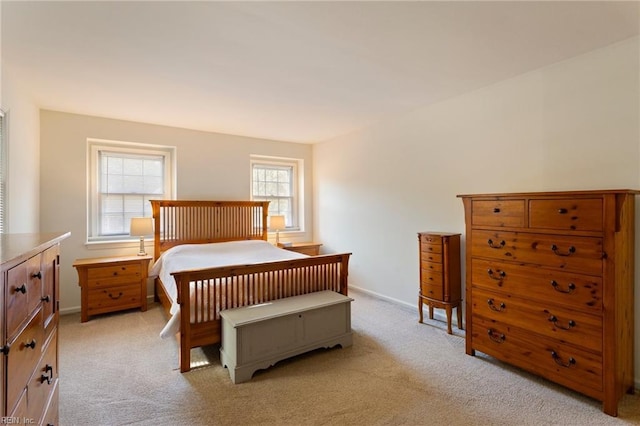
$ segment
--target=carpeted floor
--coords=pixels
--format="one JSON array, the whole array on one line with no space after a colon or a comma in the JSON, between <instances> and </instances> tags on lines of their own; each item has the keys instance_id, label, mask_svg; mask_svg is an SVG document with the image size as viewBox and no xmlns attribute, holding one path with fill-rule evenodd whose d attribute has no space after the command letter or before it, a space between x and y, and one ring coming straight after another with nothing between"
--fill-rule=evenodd
<instances>
[{"instance_id":1,"label":"carpeted floor","mask_svg":"<svg viewBox=\"0 0 640 426\"><path fill-rule=\"evenodd\" d=\"M436 321L419 324L417 311L353 291L352 315L353 347L316 351L281 362L269 369L257 372L250 382L235 385L230 381L228 371L219 365L218 347L192 351L194 360L203 366L182 375L177 369L177 345L175 339L163 340L158 337L166 318L158 305L151 305L147 312L132 311L96 317L83 325L78 314L62 316L60 329L60 425L383 425L619 425L640 424L640 395L625 395L618 418L602 414L601 403L481 355L474 357L465 355L463 333L454 328L454 336L446 334L446 324Z\"/></svg>"}]
</instances>

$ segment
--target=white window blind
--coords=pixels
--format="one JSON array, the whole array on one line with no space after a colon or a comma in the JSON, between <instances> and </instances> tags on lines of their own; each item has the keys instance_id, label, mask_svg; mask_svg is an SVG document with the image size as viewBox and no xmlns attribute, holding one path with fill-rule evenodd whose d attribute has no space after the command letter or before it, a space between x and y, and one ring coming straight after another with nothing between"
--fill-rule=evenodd
<instances>
[{"instance_id":1,"label":"white window blind","mask_svg":"<svg viewBox=\"0 0 640 426\"><path fill-rule=\"evenodd\" d=\"M285 220L286 228L292 230L302 227L298 216L300 195L298 191L298 161L294 160L282 159L264 158L254 157L251 162L252 174L252 191L251 196L253 200L260 201L270 201L269 208L269 215L285 215Z\"/></svg>"},{"instance_id":2,"label":"white window blind","mask_svg":"<svg viewBox=\"0 0 640 426\"><path fill-rule=\"evenodd\" d=\"M107 240L128 237L131 217L148 217L152 215L149 199L172 199L172 158L171 151L146 148L140 145L130 145L126 146L91 144L92 179L90 195L91 202L89 240Z\"/></svg>"}]
</instances>

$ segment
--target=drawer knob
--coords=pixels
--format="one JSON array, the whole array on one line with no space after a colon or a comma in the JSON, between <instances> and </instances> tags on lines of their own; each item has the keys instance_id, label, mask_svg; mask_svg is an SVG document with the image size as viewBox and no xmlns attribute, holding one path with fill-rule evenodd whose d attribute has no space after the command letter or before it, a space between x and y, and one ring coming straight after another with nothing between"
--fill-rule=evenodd
<instances>
[{"instance_id":1,"label":"drawer knob","mask_svg":"<svg viewBox=\"0 0 640 426\"><path fill-rule=\"evenodd\" d=\"M499 334L492 329L487 330L489 338L493 341L497 343L502 343L506 340L506 336L505 335L501 333Z\"/></svg>"},{"instance_id":2,"label":"drawer knob","mask_svg":"<svg viewBox=\"0 0 640 426\"><path fill-rule=\"evenodd\" d=\"M13 292L17 293L20 292L18 293L26 294L26 285L24 283L19 287L15 288L15 291Z\"/></svg>"},{"instance_id":3,"label":"drawer knob","mask_svg":"<svg viewBox=\"0 0 640 426\"><path fill-rule=\"evenodd\" d=\"M551 351L551 355L555 362L559 365L563 367L568 368L572 365L576 365L576 360L572 357L569 358L568 362L565 363L555 351Z\"/></svg>"},{"instance_id":4,"label":"drawer knob","mask_svg":"<svg viewBox=\"0 0 640 426\"><path fill-rule=\"evenodd\" d=\"M5 345L0 348L0 352L5 355L8 355L10 351L10 347L9 345Z\"/></svg>"},{"instance_id":5,"label":"drawer knob","mask_svg":"<svg viewBox=\"0 0 640 426\"><path fill-rule=\"evenodd\" d=\"M493 209L493 213L500 213L501 209L497 207Z\"/></svg>"},{"instance_id":6,"label":"drawer knob","mask_svg":"<svg viewBox=\"0 0 640 426\"><path fill-rule=\"evenodd\" d=\"M503 240L501 240L499 244L495 244L494 246L494 242L492 239L488 239L488 241L487 242L490 248L499 249L505 246L506 242Z\"/></svg>"},{"instance_id":7,"label":"drawer knob","mask_svg":"<svg viewBox=\"0 0 640 426\"><path fill-rule=\"evenodd\" d=\"M563 293L568 294L572 293L575 289L576 285L572 282L568 284L567 289L564 289L560 288L558 283L554 280L552 280L551 283L552 287L557 291Z\"/></svg>"},{"instance_id":8,"label":"drawer knob","mask_svg":"<svg viewBox=\"0 0 640 426\"><path fill-rule=\"evenodd\" d=\"M41 298L41 301L48 303L50 302L50 296L48 295L46 295Z\"/></svg>"},{"instance_id":9,"label":"drawer knob","mask_svg":"<svg viewBox=\"0 0 640 426\"><path fill-rule=\"evenodd\" d=\"M24 347L27 348L35 349L36 345L36 341L37 340L33 339L28 343L26 343L25 342Z\"/></svg>"},{"instance_id":10,"label":"drawer knob","mask_svg":"<svg viewBox=\"0 0 640 426\"><path fill-rule=\"evenodd\" d=\"M494 272L490 267L487 271L489 277L492 279L496 280L501 281L506 277L506 273L502 270L497 270Z\"/></svg>"},{"instance_id":11,"label":"drawer knob","mask_svg":"<svg viewBox=\"0 0 640 426\"><path fill-rule=\"evenodd\" d=\"M568 210L564 208L560 208L559 210L558 208L558 214L564 214L568 213Z\"/></svg>"},{"instance_id":12,"label":"drawer knob","mask_svg":"<svg viewBox=\"0 0 640 426\"><path fill-rule=\"evenodd\" d=\"M494 300L491 298L487 300L487 303L490 309L497 312L503 312L506 308L506 306L504 302L501 302L499 306L499 307L495 305Z\"/></svg>"},{"instance_id":13,"label":"drawer knob","mask_svg":"<svg viewBox=\"0 0 640 426\"><path fill-rule=\"evenodd\" d=\"M576 252L576 248L574 246L570 246L567 252L560 252L558 248L554 243L551 247L551 249L554 253L555 254L559 256L570 256L570 255L575 253Z\"/></svg>"},{"instance_id":14,"label":"drawer knob","mask_svg":"<svg viewBox=\"0 0 640 426\"><path fill-rule=\"evenodd\" d=\"M558 320L556 316L552 315L547 319L551 322L554 323L555 326L561 329L568 330L576 326L576 325L575 321L571 320L568 321L567 326L564 326L560 324L558 324Z\"/></svg>"},{"instance_id":15,"label":"drawer knob","mask_svg":"<svg viewBox=\"0 0 640 426\"><path fill-rule=\"evenodd\" d=\"M33 278L42 279L42 275L41 271L36 272L38 273L34 273L30 276Z\"/></svg>"},{"instance_id":16,"label":"drawer knob","mask_svg":"<svg viewBox=\"0 0 640 426\"><path fill-rule=\"evenodd\" d=\"M118 292L120 293L116 296L115 297L112 293L108 293L108 297L114 300L116 300L123 296L123 294L122 292Z\"/></svg>"}]
</instances>

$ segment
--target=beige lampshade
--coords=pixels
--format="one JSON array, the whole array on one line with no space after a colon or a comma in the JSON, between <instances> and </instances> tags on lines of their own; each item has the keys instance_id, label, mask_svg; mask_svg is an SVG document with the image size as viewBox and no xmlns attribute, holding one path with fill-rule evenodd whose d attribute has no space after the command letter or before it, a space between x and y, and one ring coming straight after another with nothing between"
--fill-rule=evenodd
<instances>
[{"instance_id":1,"label":"beige lampshade","mask_svg":"<svg viewBox=\"0 0 640 426\"><path fill-rule=\"evenodd\" d=\"M270 216L269 226L271 230L282 230L286 228L285 220L285 216L283 215L272 215L274 216Z\"/></svg>"},{"instance_id":2,"label":"beige lampshade","mask_svg":"<svg viewBox=\"0 0 640 426\"><path fill-rule=\"evenodd\" d=\"M131 219L130 228L130 236L147 236L153 234L153 219L150 217L135 217Z\"/></svg>"}]
</instances>

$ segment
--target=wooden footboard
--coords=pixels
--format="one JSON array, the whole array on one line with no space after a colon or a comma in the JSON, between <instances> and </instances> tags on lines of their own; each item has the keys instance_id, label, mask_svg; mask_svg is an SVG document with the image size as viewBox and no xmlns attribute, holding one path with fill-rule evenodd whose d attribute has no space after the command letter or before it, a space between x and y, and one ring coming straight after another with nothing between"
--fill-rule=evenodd
<instances>
[{"instance_id":1,"label":"wooden footboard","mask_svg":"<svg viewBox=\"0 0 640 426\"><path fill-rule=\"evenodd\" d=\"M190 352L192 348L219 343L221 339L220 310L263 303L282 298L326 290L333 290L344 295L348 294L347 282L350 253L325 255L284 261L262 263L253 265L237 265L198 270L184 271L173 273L177 286L180 309L180 371L185 372L190 370Z\"/></svg>"}]
</instances>

